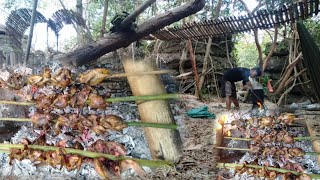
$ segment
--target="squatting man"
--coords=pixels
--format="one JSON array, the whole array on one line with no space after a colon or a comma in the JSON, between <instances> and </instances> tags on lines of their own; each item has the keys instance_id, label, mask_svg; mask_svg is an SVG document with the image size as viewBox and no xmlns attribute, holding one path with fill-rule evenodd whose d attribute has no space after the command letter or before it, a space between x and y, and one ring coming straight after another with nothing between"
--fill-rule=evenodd
<instances>
[{"instance_id":1,"label":"squatting man","mask_svg":"<svg viewBox=\"0 0 320 180\"><path fill-rule=\"evenodd\" d=\"M221 93L223 98L225 98L226 103L226 107L229 111L231 108L231 101L233 102L237 110L238 108L239 110L239 103L237 99L236 89L235 82L242 81L243 84L245 89L253 89L253 87L249 79L249 77L254 78L261 76L261 72L260 68L254 68L250 69L241 67L237 67L235 68L229 69L229 70L225 72L221 81Z\"/></svg>"}]
</instances>

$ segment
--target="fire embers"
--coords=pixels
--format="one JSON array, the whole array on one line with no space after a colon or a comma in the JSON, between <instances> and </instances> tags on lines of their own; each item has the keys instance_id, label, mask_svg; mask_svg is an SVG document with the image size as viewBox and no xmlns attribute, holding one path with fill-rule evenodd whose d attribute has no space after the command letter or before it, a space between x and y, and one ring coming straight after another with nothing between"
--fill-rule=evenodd
<instances>
[{"instance_id":1,"label":"fire embers","mask_svg":"<svg viewBox=\"0 0 320 180\"><path fill-rule=\"evenodd\" d=\"M82 133L83 133L85 129L90 129L97 134L105 134L108 129L118 131L120 131L127 127L127 124L123 121L121 117L114 115L99 116L95 115L90 115L86 116L80 115L75 114L61 115L55 119L52 116L48 114L37 114L32 117L33 126L36 128L48 129L49 127L53 126L56 133L59 134L61 130L62 127L70 128L73 130L79 130L81 134Z\"/></svg>"}]
</instances>

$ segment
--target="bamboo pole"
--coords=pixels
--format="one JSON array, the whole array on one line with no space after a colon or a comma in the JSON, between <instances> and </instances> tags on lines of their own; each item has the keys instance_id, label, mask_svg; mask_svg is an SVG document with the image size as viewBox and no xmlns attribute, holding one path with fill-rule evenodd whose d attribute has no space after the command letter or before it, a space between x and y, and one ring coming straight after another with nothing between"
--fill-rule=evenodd
<instances>
[{"instance_id":1,"label":"bamboo pole","mask_svg":"<svg viewBox=\"0 0 320 180\"><path fill-rule=\"evenodd\" d=\"M172 163L168 161L156 160L148 160L144 159L132 158L124 156L117 156L109 154L94 152L76 149L70 148L63 148L67 154L75 154L91 158L95 158L104 157L110 160L115 161L128 160L132 160L138 163L139 165L144 166L153 167L157 167L169 165L173 165ZM24 149L25 144L10 144L0 143L0 151L6 152L11 150L9 149ZM28 145L28 148L31 149L46 151L56 151L60 149L60 147L49 146L33 145Z\"/></svg>"},{"instance_id":2,"label":"bamboo pole","mask_svg":"<svg viewBox=\"0 0 320 180\"><path fill-rule=\"evenodd\" d=\"M148 144L151 154L154 159L164 158L165 159L173 162L177 162L181 155L181 145L182 143L179 134L177 130L161 129L148 128L144 128L144 130ZM174 123L173 115L169 106L165 100L156 99L158 100L144 101L137 101L138 106L138 110L142 121L148 123L159 123L170 124ZM155 94L162 94L166 93L164 86L157 75L147 75L143 76L128 76L128 81L132 91L133 95L138 96L151 96ZM150 64L145 63L141 61L137 61L133 62L132 59L127 59L123 61L124 68L126 73L133 73L153 71L154 67Z\"/></svg>"},{"instance_id":3,"label":"bamboo pole","mask_svg":"<svg viewBox=\"0 0 320 180\"><path fill-rule=\"evenodd\" d=\"M172 73L175 71L171 70L154 70L156 71L144 72L140 72L130 73L126 73L110 74L110 75L106 77L106 79L115 78L125 77L132 76L139 76L148 75L163 74Z\"/></svg>"}]
</instances>

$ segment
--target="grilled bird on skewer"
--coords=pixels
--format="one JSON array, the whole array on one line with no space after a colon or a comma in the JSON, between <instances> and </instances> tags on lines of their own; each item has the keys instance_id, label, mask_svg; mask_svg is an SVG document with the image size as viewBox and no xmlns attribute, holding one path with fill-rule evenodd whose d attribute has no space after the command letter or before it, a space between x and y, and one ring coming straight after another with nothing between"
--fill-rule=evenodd
<instances>
[{"instance_id":1,"label":"grilled bird on skewer","mask_svg":"<svg viewBox=\"0 0 320 180\"><path fill-rule=\"evenodd\" d=\"M287 158L298 157L303 157L305 154L303 150L299 148L294 148L278 147L272 146L274 147L269 147L261 148L260 146L254 145L250 145L250 152L254 154L262 154L263 157L270 156L278 157L282 156L286 156Z\"/></svg>"},{"instance_id":2,"label":"grilled bird on skewer","mask_svg":"<svg viewBox=\"0 0 320 180\"><path fill-rule=\"evenodd\" d=\"M281 177L281 179L289 179L291 180L293 178L297 180L307 180L312 179L307 175L305 174L297 175L289 173L282 173L275 171L269 170L268 167L270 166L266 166L262 168L258 168L248 167L248 165L257 165L256 163L250 164L244 163L244 165L240 167L236 167L235 169L235 173L237 174L241 174L246 173L255 177L260 177L265 178L269 180L274 180L278 177ZM304 170L303 169L300 165L296 163L291 163L289 162L280 169L295 171L299 173L303 173Z\"/></svg>"},{"instance_id":3,"label":"grilled bird on skewer","mask_svg":"<svg viewBox=\"0 0 320 180\"><path fill-rule=\"evenodd\" d=\"M69 115L64 115L66 116L60 115L59 117L56 121L54 125L54 128L56 133L59 133L61 131L61 127L65 126L74 130L78 130L82 132L86 129L90 129L96 133L101 134L105 133L108 129L111 129L116 131L120 131L127 127L128 127L120 117L115 115L100 116L94 115L83 116L81 115L71 114ZM49 121L54 121L51 115L47 114L42 114L38 113L32 117L32 120L34 127L47 129L52 125Z\"/></svg>"},{"instance_id":4,"label":"grilled bird on skewer","mask_svg":"<svg viewBox=\"0 0 320 180\"><path fill-rule=\"evenodd\" d=\"M253 143L256 144L260 144L262 142L268 143L273 142L282 142L288 144L293 144L294 142L294 140L292 136L291 137L287 131L283 131L275 132L277 131L273 131L269 134L263 135L258 135L253 138Z\"/></svg>"}]
</instances>

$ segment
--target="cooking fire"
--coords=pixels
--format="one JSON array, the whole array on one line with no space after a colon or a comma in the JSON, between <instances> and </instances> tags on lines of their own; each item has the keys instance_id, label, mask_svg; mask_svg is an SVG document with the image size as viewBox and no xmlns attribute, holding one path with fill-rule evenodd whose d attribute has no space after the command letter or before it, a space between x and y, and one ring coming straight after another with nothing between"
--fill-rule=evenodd
<instances>
[{"instance_id":1,"label":"cooking fire","mask_svg":"<svg viewBox=\"0 0 320 180\"><path fill-rule=\"evenodd\" d=\"M317 163L317 158L320 153L313 150L312 141L319 140L319 136L310 136L305 123L305 119L292 113L280 113L276 110L264 109L264 105L258 101L257 108L248 112L227 113L220 116L216 128L216 144L215 148L219 150L220 158L220 163L216 166L220 168L219 175L219 179L299 179L303 180L310 179L320 179L320 169Z\"/></svg>"}]
</instances>

